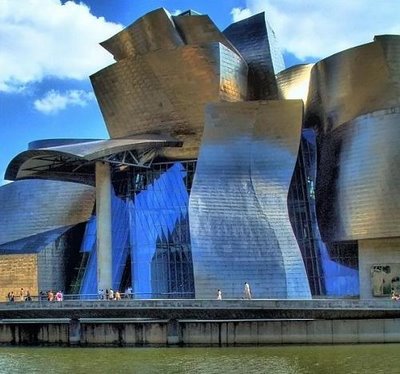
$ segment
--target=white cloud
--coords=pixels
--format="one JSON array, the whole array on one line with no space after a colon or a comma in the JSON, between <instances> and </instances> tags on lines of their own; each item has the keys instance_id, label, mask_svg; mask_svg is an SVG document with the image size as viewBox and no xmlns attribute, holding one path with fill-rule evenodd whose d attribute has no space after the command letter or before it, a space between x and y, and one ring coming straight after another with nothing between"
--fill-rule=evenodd
<instances>
[{"instance_id":1,"label":"white cloud","mask_svg":"<svg viewBox=\"0 0 400 374\"><path fill-rule=\"evenodd\" d=\"M177 16L182 13L182 10L178 9L177 9L171 12L172 17L173 16Z\"/></svg>"},{"instance_id":2,"label":"white cloud","mask_svg":"<svg viewBox=\"0 0 400 374\"><path fill-rule=\"evenodd\" d=\"M69 1L62 5L60 0L0 0L0 91L9 92L14 92L31 83L41 81L46 75L62 79L85 79L91 74L113 62L111 55L98 44L121 30L122 26L107 21L102 17L94 17L87 6Z\"/></svg>"},{"instance_id":3,"label":"white cloud","mask_svg":"<svg viewBox=\"0 0 400 374\"><path fill-rule=\"evenodd\" d=\"M248 8L233 8L231 12L232 17L234 21L235 22L236 22L249 17L253 15L252 11Z\"/></svg>"},{"instance_id":4,"label":"white cloud","mask_svg":"<svg viewBox=\"0 0 400 374\"><path fill-rule=\"evenodd\" d=\"M81 90L69 90L63 93L54 90L50 90L43 98L35 100L34 105L35 109L45 114L55 114L62 110L66 109L68 105L69 106L78 106L83 107L87 105L90 101L94 100L95 97L93 92L88 92Z\"/></svg>"},{"instance_id":5,"label":"white cloud","mask_svg":"<svg viewBox=\"0 0 400 374\"><path fill-rule=\"evenodd\" d=\"M379 1L373 0L281 0L246 0L246 8L234 8L231 13L234 21L265 11L269 22L274 30L280 45L285 50L293 54L299 59L304 60L308 57L322 58L345 49L361 44L367 43L373 40L374 35L387 34L400 34L400 0L392 0Z\"/></svg>"}]
</instances>

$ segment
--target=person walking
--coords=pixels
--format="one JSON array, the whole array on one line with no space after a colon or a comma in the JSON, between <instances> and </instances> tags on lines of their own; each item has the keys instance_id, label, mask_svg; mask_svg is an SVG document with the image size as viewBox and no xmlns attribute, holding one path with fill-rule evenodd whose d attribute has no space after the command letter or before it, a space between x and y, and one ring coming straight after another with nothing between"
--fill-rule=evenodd
<instances>
[{"instance_id":1,"label":"person walking","mask_svg":"<svg viewBox=\"0 0 400 374\"><path fill-rule=\"evenodd\" d=\"M252 296L250 286L246 281L244 284L244 299L250 300L251 298L252 300Z\"/></svg>"},{"instance_id":2,"label":"person walking","mask_svg":"<svg viewBox=\"0 0 400 374\"><path fill-rule=\"evenodd\" d=\"M222 300L222 292L219 288L217 291L217 300Z\"/></svg>"}]
</instances>

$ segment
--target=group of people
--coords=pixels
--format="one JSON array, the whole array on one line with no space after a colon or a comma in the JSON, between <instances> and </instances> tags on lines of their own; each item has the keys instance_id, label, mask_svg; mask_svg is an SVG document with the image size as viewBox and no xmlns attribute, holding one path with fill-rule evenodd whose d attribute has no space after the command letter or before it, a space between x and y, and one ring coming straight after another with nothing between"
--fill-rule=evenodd
<instances>
[{"instance_id":1,"label":"group of people","mask_svg":"<svg viewBox=\"0 0 400 374\"><path fill-rule=\"evenodd\" d=\"M46 300L50 302L56 301L60 302L63 301L64 297L64 296L61 290L55 293L51 290L49 290L46 292L40 291L39 294L39 299L42 300Z\"/></svg>"},{"instance_id":2,"label":"group of people","mask_svg":"<svg viewBox=\"0 0 400 374\"><path fill-rule=\"evenodd\" d=\"M118 290L114 291L114 290L110 288L105 290L101 289L98 292L98 296L99 300L121 300L121 295L119 291Z\"/></svg>"},{"instance_id":3,"label":"group of people","mask_svg":"<svg viewBox=\"0 0 400 374\"><path fill-rule=\"evenodd\" d=\"M395 292L396 291L392 290L391 299L396 301L400 301L400 294Z\"/></svg>"},{"instance_id":4,"label":"group of people","mask_svg":"<svg viewBox=\"0 0 400 374\"><path fill-rule=\"evenodd\" d=\"M105 289L99 289L98 292L98 299L101 300L121 300L122 296L120 292L118 290L114 291L112 288L104 290ZM128 287L125 291L124 296L126 298L132 298L133 294L132 289L132 287Z\"/></svg>"},{"instance_id":5,"label":"group of people","mask_svg":"<svg viewBox=\"0 0 400 374\"><path fill-rule=\"evenodd\" d=\"M244 284L243 295L243 299L250 300L252 299L252 294L250 286L248 282L245 282ZM217 291L217 295L216 299L218 300L222 300L222 293L221 289L218 289Z\"/></svg>"},{"instance_id":6,"label":"group of people","mask_svg":"<svg viewBox=\"0 0 400 374\"><path fill-rule=\"evenodd\" d=\"M7 298L9 302L13 302L16 301L16 297L18 301L32 301L32 298L29 290L24 291L24 288L21 288L17 295L14 294L14 291L12 291L8 292L7 297Z\"/></svg>"}]
</instances>

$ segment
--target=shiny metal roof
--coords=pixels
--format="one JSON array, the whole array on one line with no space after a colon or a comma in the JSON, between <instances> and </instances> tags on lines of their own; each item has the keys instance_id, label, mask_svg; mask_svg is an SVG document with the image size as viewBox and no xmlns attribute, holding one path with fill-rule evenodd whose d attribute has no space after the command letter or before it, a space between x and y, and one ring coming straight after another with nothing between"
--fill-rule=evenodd
<instances>
[{"instance_id":1,"label":"shiny metal roof","mask_svg":"<svg viewBox=\"0 0 400 374\"><path fill-rule=\"evenodd\" d=\"M85 139L80 143L75 140L70 144L41 148L27 150L20 153L9 163L5 175L5 179L12 180L31 177L47 177L49 171L55 175L51 179L76 180L83 181L84 176L79 177L80 170L83 166L98 160L102 160L111 163L126 164L133 163L142 166L156 155L156 149L164 147L180 147L182 143L167 135L147 134L124 138L103 140L89 140ZM69 173L76 174L68 176Z\"/></svg>"}]
</instances>

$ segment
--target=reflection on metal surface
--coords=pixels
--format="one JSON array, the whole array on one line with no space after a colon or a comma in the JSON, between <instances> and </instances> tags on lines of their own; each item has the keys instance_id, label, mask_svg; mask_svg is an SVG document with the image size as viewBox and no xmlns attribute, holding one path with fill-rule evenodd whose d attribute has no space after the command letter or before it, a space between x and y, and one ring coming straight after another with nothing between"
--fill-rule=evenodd
<instances>
[{"instance_id":1,"label":"reflection on metal surface","mask_svg":"<svg viewBox=\"0 0 400 374\"><path fill-rule=\"evenodd\" d=\"M134 134L153 133L168 134L184 142L183 147L178 150L165 150L164 154L172 158L196 158L203 129L205 103L222 100L236 101L245 99L247 94L247 65L236 53L219 43L211 43L203 46L188 45L171 50L162 50L127 58L95 74L91 78L94 89L111 137L121 137Z\"/></svg>"},{"instance_id":2,"label":"reflection on metal surface","mask_svg":"<svg viewBox=\"0 0 400 374\"><path fill-rule=\"evenodd\" d=\"M303 64L294 66L280 72L276 77L278 86L279 99L283 100L288 99L302 99L306 110L307 106L307 99L309 88L311 70L314 64Z\"/></svg>"},{"instance_id":3,"label":"reflection on metal surface","mask_svg":"<svg viewBox=\"0 0 400 374\"><path fill-rule=\"evenodd\" d=\"M184 42L177 31L169 13L165 9L161 8L148 13L123 30L100 44L112 54L117 61L138 54L144 54L161 49L173 49L179 46L183 46Z\"/></svg>"},{"instance_id":4,"label":"reflection on metal surface","mask_svg":"<svg viewBox=\"0 0 400 374\"><path fill-rule=\"evenodd\" d=\"M298 151L302 118L302 102L280 101L211 104L207 106L205 131L190 198L189 210L196 297L201 298L213 297L218 287L227 298L241 296L244 280L251 284L255 297L300 298L310 298L310 291L301 255L288 218L287 195Z\"/></svg>"},{"instance_id":5,"label":"reflection on metal surface","mask_svg":"<svg viewBox=\"0 0 400 374\"><path fill-rule=\"evenodd\" d=\"M9 163L5 175L5 179L12 180L29 177L39 177L43 178L79 181L89 182L94 176L82 174L82 167L95 160L102 160L120 165L129 165L146 166L146 162L153 159L161 147L178 147L183 144L167 135L146 134L127 138L101 140L75 139L71 140L63 139L47 140L34 142L30 149L19 154ZM93 170L88 174L94 174Z\"/></svg>"},{"instance_id":6,"label":"reflection on metal surface","mask_svg":"<svg viewBox=\"0 0 400 374\"><path fill-rule=\"evenodd\" d=\"M113 54L118 62L91 76L92 84L111 137L122 137L134 134L154 133L168 134L184 142L183 148L179 150L166 149L162 155L174 159L189 159L197 157L204 121L204 107L206 103L224 100L229 101L239 101L247 98L247 64L225 36L217 28L208 16L188 14L171 18L163 8L146 15L107 41L102 44Z\"/></svg>"},{"instance_id":7,"label":"reflection on metal surface","mask_svg":"<svg viewBox=\"0 0 400 374\"><path fill-rule=\"evenodd\" d=\"M326 134L363 114L371 113L383 109L387 109L400 106L400 36L386 36L375 37L374 42L352 48L329 57L315 64L312 70L310 90L308 100L309 104L306 118L309 126L317 126L320 133Z\"/></svg>"},{"instance_id":8,"label":"reflection on metal surface","mask_svg":"<svg viewBox=\"0 0 400 374\"><path fill-rule=\"evenodd\" d=\"M43 241L47 237L53 237L51 233L63 233L64 229L88 220L92 212L94 204L94 188L89 186L67 182L36 180L22 180L5 185L0 188L0 204L2 211L0 218L0 225L2 229L0 233L0 244L4 250L9 242L12 248L17 250L16 241L20 241L21 250L26 243L23 239L28 240L42 237ZM32 248L33 253L37 248Z\"/></svg>"},{"instance_id":9,"label":"reflection on metal surface","mask_svg":"<svg viewBox=\"0 0 400 374\"><path fill-rule=\"evenodd\" d=\"M400 235L400 170L398 166L400 162L399 142L400 134L400 107L366 114L346 123L322 138L321 142L319 170L317 184L317 206L319 214L319 222L323 239L327 241L336 241L386 237L395 237Z\"/></svg>"},{"instance_id":10,"label":"reflection on metal surface","mask_svg":"<svg viewBox=\"0 0 400 374\"><path fill-rule=\"evenodd\" d=\"M175 16L173 19L177 29L181 35L186 44L191 44L200 45L217 42L220 42L233 51L237 51L232 44L217 27L208 15L197 15L195 16Z\"/></svg>"},{"instance_id":11,"label":"reflection on metal surface","mask_svg":"<svg viewBox=\"0 0 400 374\"><path fill-rule=\"evenodd\" d=\"M248 18L235 23L224 30L224 34L233 44L238 50L249 66L249 74L248 78L249 88L249 100L278 99L278 93L275 75L285 68L282 53L278 47L274 32L266 21L264 12Z\"/></svg>"},{"instance_id":12,"label":"reflection on metal surface","mask_svg":"<svg viewBox=\"0 0 400 374\"><path fill-rule=\"evenodd\" d=\"M306 125L318 129L319 156L317 186L317 209L322 238L327 242L384 237L400 236L400 168L400 157L398 141L400 137L400 50L400 36L381 36L375 38L374 42L341 52L317 63L312 70L306 117Z\"/></svg>"}]
</instances>

